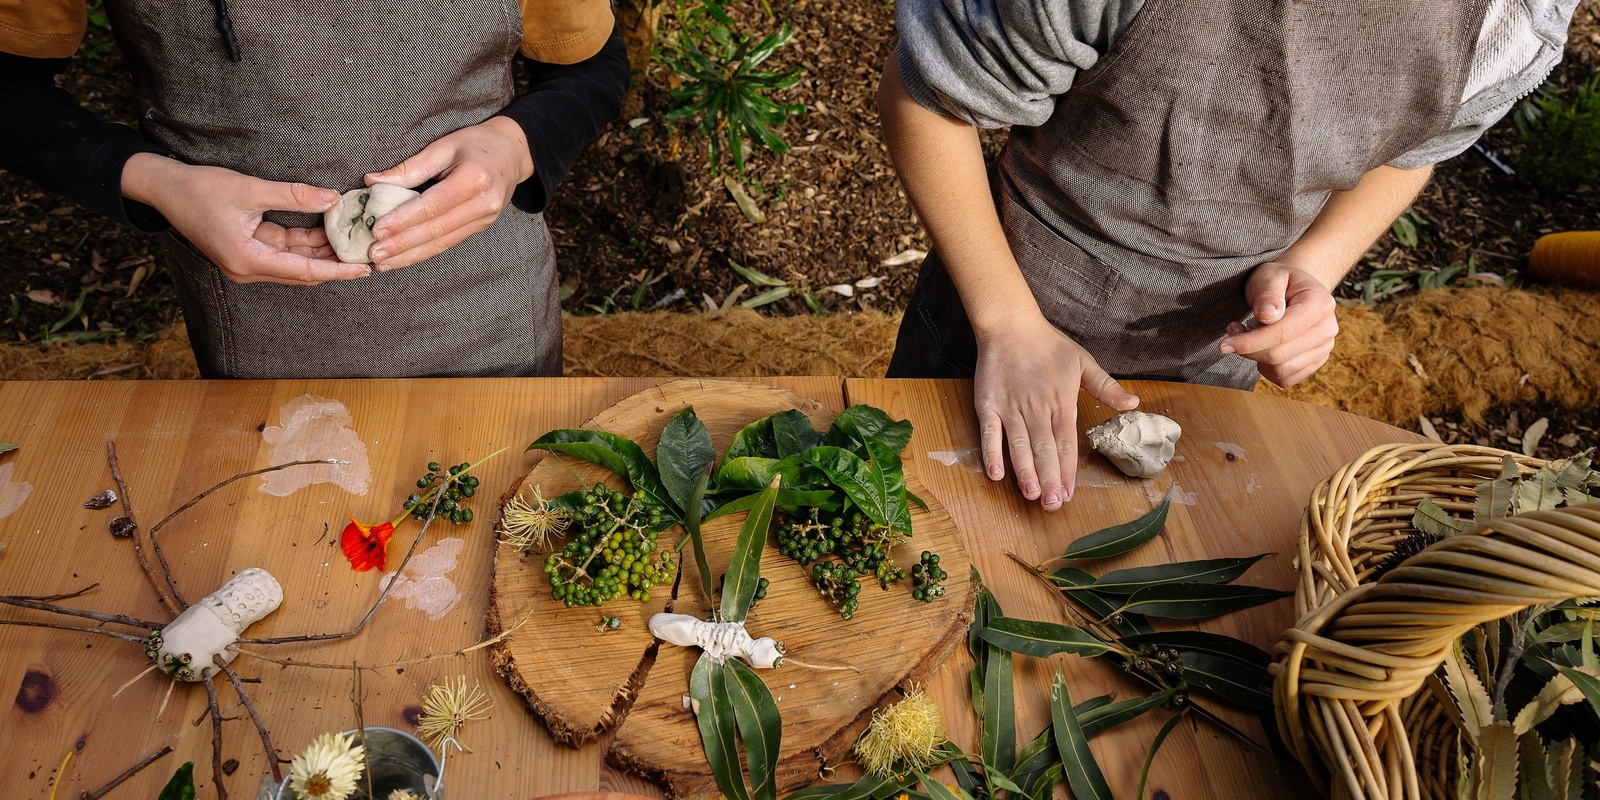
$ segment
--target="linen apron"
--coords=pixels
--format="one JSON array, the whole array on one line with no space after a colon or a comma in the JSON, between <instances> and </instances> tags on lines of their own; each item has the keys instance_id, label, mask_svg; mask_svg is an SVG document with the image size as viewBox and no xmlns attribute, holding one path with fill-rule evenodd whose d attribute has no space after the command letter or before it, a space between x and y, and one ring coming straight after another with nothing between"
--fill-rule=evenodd
<instances>
[{"instance_id":1,"label":"linen apron","mask_svg":"<svg viewBox=\"0 0 1600 800\"><path fill-rule=\"evenodd\" d=\"M1306 231L1333 191L1352 189L1365 173L1406 153L1449 127L1459 107L1486 5L1483 0L1440 0L1423 4L1393 0L1148 0L1114 47L1058 98L1051 119L1037 128L1014 128L1000 158L994 192L1009 245L1045 316L1115 376L1173 379L1250 389L1259 377L1254 362L1216 350L1229 324L1250 314L1243 288L1252 268L1278 256ZM941 261L929 256L904 319L890 375L971 376L977 354L972 329Z\"/></svg>"},{"instance_id":2,"label":"linen apron","mask_svg":"<svg viewBox=\"0 0 1600 800\"><path fill-rule=\"evenodd\" d=\"M229 10L243 60L231 62L216 27L212 3L199 0L108 0L114 31L133 69L143 132L188 163L224 167L268 180L297 181L343 192L363 185L363 174L390 168L447 133L485 121L513 97L512 60L523 36L518 0L342 0L333 4L298 0L235 0ZM234 378L456 376L560 374L561 335L552 243L542 218L508 205L494 224L438 256L394 271L312 287L234 283L177 233L164 235L163 258L178 288L190 337L203 376ZM266 219L286 226L320 227L320 215L269 211Z\"/></svg>"}]
</instances>

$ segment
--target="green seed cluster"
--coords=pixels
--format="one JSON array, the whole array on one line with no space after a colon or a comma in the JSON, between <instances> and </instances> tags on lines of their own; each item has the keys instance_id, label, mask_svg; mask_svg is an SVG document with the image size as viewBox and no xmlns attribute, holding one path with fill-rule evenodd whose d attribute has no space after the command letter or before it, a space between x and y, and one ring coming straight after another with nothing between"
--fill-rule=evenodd
<instances>
[{"instance_id":1,"label":"green seed cluster","mask_svg":"<svg viewBox=\"0 0 1600 800\"><path fill-rule=\"evenodd\" d=\"M776 535L779 552L810 568L812 584L838 608L843 619L851 619L858 608L858 597L863 580L873 579L884 589L907 578L907 571L896 566L890 555L891 549L905 538L900 533L872 521L859 512L826 512L812 508L805 518L788 518L779 527ZM947 576L938 566L938 555L924 551L922 562L912 568L913 596L924 603L943 595L941 583Z\"/></svg>"},{"instance_id":2,"label":"green seed cluster","mask_svg":"<svg viewBox=\"0 0 1600 800\"><path fill-rule=\"evenodd\" d=\"M417 480L416 485L418 489L428 489L439 481L448 480L448 485L443 489L444 495L437 505L437 517L458 524L472 521L473 510L462 505L464 500L473 497L480 480L466 472L471 463L463 463L450 467L447 472L438 462L431 462L427 465L428 473ZM413 493L407 499L407 505L411 510L411 516L420 521L425 521L432 506L432 497L425 500L423 494Z\"/></svg>"},{"instance_id":3,"label":"green seed cluster","mask_svg":"<svg viewBox=\"0 0 1600 800\"><path fill-rule=\"evenodd\" d=\"M573 514L571 537L563 548L547 557L542 570L552 581L552 598L563 602L566 607L598 606L625 593L638 601L649 601L652 587L672 579L676 566L669 549L657 549L657 531L663 519L660 507L597 483L583 495L584 505Z\"/></svg>"}]
</instances>

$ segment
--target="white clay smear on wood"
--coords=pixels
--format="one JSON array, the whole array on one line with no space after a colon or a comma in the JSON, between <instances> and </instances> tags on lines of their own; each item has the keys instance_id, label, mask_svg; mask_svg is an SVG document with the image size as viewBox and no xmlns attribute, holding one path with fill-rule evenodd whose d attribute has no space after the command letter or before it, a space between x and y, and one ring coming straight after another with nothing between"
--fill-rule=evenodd
<instances>
[{"instance_id":1,"label":"white clay smear on wood","mask_svg":"<svg viewBox=\"0 0 1600 800\"><path fill-rule=\"evenodd\" d=\"M350 425L353 418L345 405L338 401L306 394L289 401L278 412L278 425L266 427L262 433L264 441L274 446L269 462L279 464L300 460L335 459L350 463L339 465L305 465L265 474L260 491L279 497L286 496L306 486L319 483L333 483L355 495L367 494L371 471L365 445Z\"/></svg>"},{"instance_id":2,"label":"white clay smear on wood","mask_svg":"<svg viewBox=\"0 0 1600 800\"><path fill-rule=\"evenodd\" d=\"M14 513L27 498L33 489L31 483L13 480L12 475L15 463L6 463L0 466L0 519L4 519Z\"/></svg>"},{"instance_id":3,"label":"white clay smear on wood","mask_svg":"<svg viewBox=\"0 0 1600 800\"><path fill-rule=\"evenodd\" d=\"M422 611L431 620L439 620L459 603L462 596L456 586L447 576L457 565L458 556L464 547L464 541L459 538L447 538L414 556L402 574L390 573L382 578L379 585L380 591L394 581L389 593L390 598L405 601L407 608Z\"/></svg>"}]
</instances>

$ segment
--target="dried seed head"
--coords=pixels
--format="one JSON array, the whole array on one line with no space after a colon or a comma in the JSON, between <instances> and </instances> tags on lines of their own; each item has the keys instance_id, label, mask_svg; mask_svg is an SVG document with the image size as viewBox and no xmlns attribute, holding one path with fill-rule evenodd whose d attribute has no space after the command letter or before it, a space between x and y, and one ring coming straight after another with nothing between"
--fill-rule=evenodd
<instances>
[{"instance_id":1,"label":"dried seed head","mask_svg":"<svg viewBox=\"0 0 1600 800\"><path fill-rule=\"evenodd\" d=\"M934 762L936 749L947 740L942 711L918 688L913 688L902 700L885 710L875 713L866 733L856 745L854 752L858 762L869 774L885 776L912 771L926 771Z\"/></svg>"},{"instance_id":2,"label":"dried seed head","mask_svg":"<svg viewBox=\"0 0 1600 800\"><path fill-rule=\"evenodd\" d=\"M444 739L456 737L460 729L467 721L487 718L493 704L476 683L468 690L465 675L460 675L454 680L446 679L442 685L431 685L422 703L422 714L417 723L418 736L431 746L442 751Z\"/></svg>"},{"instance_id":3,"label":"dried seed head","mask_svg":"<svg viewBox=\"0 0 1600 800\"><path fill-rule=\"evenodd\" d=\"M502 519L502 536L501 541L522 551L526 551L532 548L546 549L550 535L562 536L571 522L567 509L552 507L542 496L539 487L534 486L532 502L524 501L520 493L509 500L505 507Z\"/></svg>"}]
</instances>

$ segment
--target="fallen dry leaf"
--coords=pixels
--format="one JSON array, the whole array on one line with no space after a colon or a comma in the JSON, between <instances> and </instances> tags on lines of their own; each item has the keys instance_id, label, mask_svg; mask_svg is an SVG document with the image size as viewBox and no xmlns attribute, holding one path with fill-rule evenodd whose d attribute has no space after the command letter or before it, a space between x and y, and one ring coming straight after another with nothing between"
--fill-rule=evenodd
<instances>
[{"instance_id":1,"label":"fallen dry leaf","mask_svg":"<svg viewBox=\"0 0 1600 800\"><path fill-rule=\"evenodd\" d=\"M757 205L755 201L741 184L730 176L724 176L723 183L736 204L749 222L756 224L762 224L766 222L767 218Z\"/></svg>"},{"instance_id":2,"label":"fallen dry leaf","mask_svg":"<svg viewBox=\"0 0 1600 800\"><path fill-rule=\"evenodd\" d=\"M881 262L882 266L889 267L895 267L922 261L927 255L926 251L910 248Z\"/></svg>"},{"instance_id":3,"label":"fallen dry leaf","mask_svg":"<svg viewBox=\"0 0 1600 800\"><path fill-rule=\"evenodd\" d=\"M1415 354L1408 354L1407 359L1408 363L1421 380L1425 381L1430 380L1425 370Z\"/></svg>"},{"instance_id":4,"label":"fallen dry leaf","mask_svg":"<svg viewBox=\"0 0 1600 800\"><path fill-rule=\"evenodd\" d=\"M1521 448L1524 455L1532 457L1536 450L1541 439L1547 431L1549 424L1549 418L1542 417L1528 426L1523 436Z\"/></svg>"},{"instance_id":5,"label":"fallen dry leaf","mask_svg":"<svg viewBox=\"0 0 1600 800\"><path fill-rule=\"evenodd\" d=\"M31 300L38 303L46 305L57 306L62 305L61 299L52 290L31 290L25 294Z\"/></svg>"},{"instance_id":6,"label":"fallen dry leaf","mask_svg":"<svg viewBox=\"0 0 1600 800\"><path fill-rule=\"evenodd\" d=\"M1427 417L1423 416L1419 418L1421 433L1426 437L1435 441L1442 443L1442 439L1432 423Z\"/></svg>"},{"instance_id":7,"label":"fallen dry leaf","mask_svg":"<svg viewBox=\"0 0 1600 800\"><path fill-rule=\"evenodd\" d=\"M855 281L854 286L860 289L870 289L878 286L887 279L887 276L872 276Z\"/></svg>"}]
</instances>

